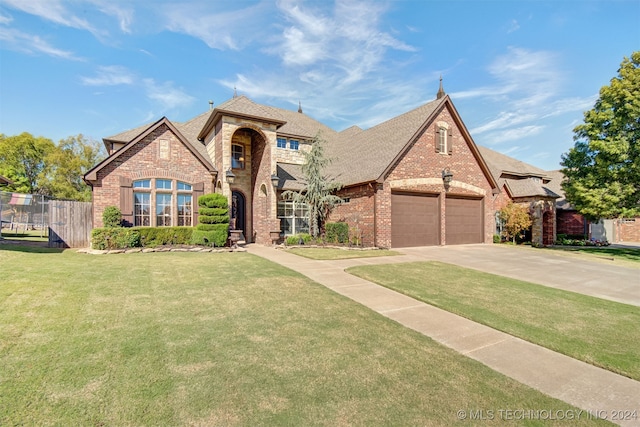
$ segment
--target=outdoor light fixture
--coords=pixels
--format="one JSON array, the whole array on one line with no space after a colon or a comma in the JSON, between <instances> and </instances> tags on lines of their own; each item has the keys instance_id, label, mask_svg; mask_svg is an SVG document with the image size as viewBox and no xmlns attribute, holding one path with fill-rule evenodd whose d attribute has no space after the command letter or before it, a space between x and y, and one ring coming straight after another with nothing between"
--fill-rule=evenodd
<instances>
[{"instance_id":1,"label":"outdoor light fixture","mask_svg":"<svg viewBox=\"0 0 640 427\"><path fill-rule=\"evenodd\" d=\"M211 171L210 173L212 177L212 183L214 183L215 184L217 180L218 172L219 171Z\"/></svg>"},{"instance_id":2,"label":"outdoor light fixture","mask_svg":"<svg viewBox=\"0 0 640 427\"><path fill-rule=\"evenodd\" d=\"M232 169L228 169L225 174L226 178L226 181L230 184L234 184L235 180L235 174L230 170Z\"/></svg>"},{"instance_id":3,"label":"outdoor light fixture","mask_svg":"<svg viewBox=\"0 0 640 427\"><path fill-rule=\"evenodd\" d=\"M274 188L277 188L279 182L279 178L275 173L271 175L271 179L272 185Z\"/></svg>"},{"instance_id":4,"label":"outdoor light fixture","mask_svg":"<svg viewBox=\"0 0 640 427\"><path fill-rule=\"evenodd\" d=\"M442 178L445 185L446 185L450 184L453 178L453 174L450 170L449 168L444 168L446 169L442 170Z\"/></svg>"}]
</instances>

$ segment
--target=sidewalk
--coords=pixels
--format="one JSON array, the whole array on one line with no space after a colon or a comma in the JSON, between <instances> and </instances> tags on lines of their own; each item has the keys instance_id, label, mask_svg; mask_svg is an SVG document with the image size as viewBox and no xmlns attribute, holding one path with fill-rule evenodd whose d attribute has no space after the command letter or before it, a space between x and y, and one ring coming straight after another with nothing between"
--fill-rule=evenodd
<instances>
[{"instance_id":1,"label":"sidewalk","mask_svg":"<svg viewBox=\"0 0 640 427\"><path fill-rule=\"evenodd\" d=\"M282 265L300 273L336 292L349 298L405 326L432 338L436 341L482 363L499 372L548 395L557 398L584 410L605 415L611 421L613 411L635 411L640 418L640 382L630 379L571 358L426 304L391 290L345 273L344 265L362 265L382 263L415 261L413 256L382 257L351 260L347 263L339 261L320 261L307 259L273 248L253 244L247 246L248 252ZM636 426L640 424L639 418L626 421L614 421L623 426Z\"/></svg>"}]
</instances>

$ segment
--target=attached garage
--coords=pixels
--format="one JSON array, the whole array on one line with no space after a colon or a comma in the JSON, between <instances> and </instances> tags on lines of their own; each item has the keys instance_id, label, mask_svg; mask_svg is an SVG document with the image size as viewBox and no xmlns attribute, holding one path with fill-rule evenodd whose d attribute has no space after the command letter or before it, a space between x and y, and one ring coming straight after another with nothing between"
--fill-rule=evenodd
<instances>
[{"instance_id":1,"label":"attached garage","mask_svg":"<svg viewBox=\"0 0 640 427\"><path fill-rule=\"evenodd\" d=\"M403 193L392 193L391 200L391 243L392 247L405 247L439 245L440 241L440 212L439 203L437 195L427 194Z\"/></svg>"},{"instance_id":2,"label":"attached garage","mask_svg":"<svg viewBox=\"0 0 640 427\"><path fill-rule=\"evenodd\" d=\"M445 237L447 245L479 243L483 243L483 203L482 199L457 198L453 197L446 197L445 202L445 209L446 213L445 222Z\"/></svg>"}]
</instances>

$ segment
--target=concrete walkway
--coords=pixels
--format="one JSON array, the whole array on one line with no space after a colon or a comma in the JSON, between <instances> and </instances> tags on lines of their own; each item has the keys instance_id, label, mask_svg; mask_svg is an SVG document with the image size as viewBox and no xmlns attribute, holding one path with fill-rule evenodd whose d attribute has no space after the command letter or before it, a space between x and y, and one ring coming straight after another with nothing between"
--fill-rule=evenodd
<instances>
[{"instance_id":1,"label":"concrete walkway","mask_svg":"<svg viewBox=\"0 0 640 427\"><path fill-rule=\"evenodd\" d=\"M267 259L299 272L313 280L405 326L432 338L436 341L482 363L499 372L548 395L557 398L584 410L612 419L616 411L622 410L633 411L640 417L640 382L610 372L560 354L437 308L344 272L345 266L411 261L422 258L414 255L333 261L310 260L271 247L247 245L248 252ZM613 422L626 426L636 426L640 424L640 418Z\"/></svg>"}]
</instances>

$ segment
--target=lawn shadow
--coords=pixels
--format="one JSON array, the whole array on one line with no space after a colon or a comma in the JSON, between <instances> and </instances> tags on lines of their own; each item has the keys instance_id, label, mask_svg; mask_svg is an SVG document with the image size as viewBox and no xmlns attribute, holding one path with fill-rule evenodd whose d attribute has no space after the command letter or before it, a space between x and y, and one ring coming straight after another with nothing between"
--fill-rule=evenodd
<instances>
[{"instance_id":1,"label":"lawn shadow","mask_svg":"<svg viewBox=\"0 0 640 427\"><path fill-rule=\"evenodd\" d=\"M26 252L27 253L61 253L66 249L58 248L49 248L47 242L20 241L16 241L9 239L0 240L0 251Z\"/></svg>"}]
</instances>

